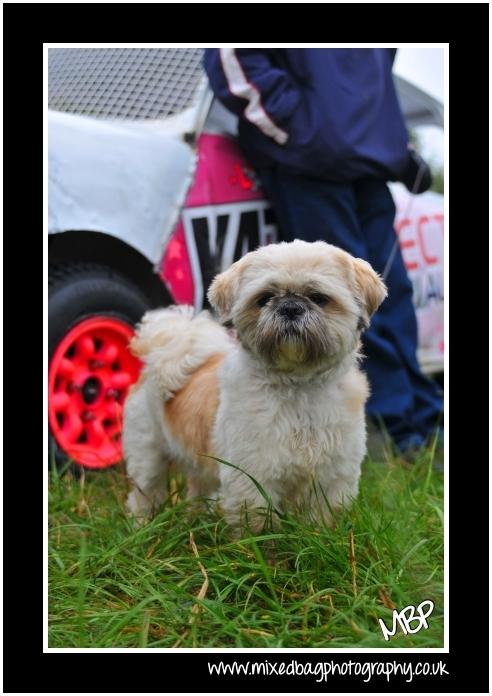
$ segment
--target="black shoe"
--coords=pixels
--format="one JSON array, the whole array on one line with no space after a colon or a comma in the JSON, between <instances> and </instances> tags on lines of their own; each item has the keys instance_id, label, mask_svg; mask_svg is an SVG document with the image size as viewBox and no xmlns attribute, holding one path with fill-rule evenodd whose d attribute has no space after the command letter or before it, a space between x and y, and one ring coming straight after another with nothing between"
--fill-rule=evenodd
<instances>
[{"instance_id":1,"label":"black shoe","mask_svg":"<svg viewBox=\"0 0 492 696\"><path fill-rule=\"evenodd\" d=\"M428 457L432 457L432 468L436 471L444 471L444 435L441 428L437 433L430 435L423 441L418 435L415 440L407 440L405 444L398 447L398 455L401 460L408 464L414 464L424 456Z\"/></svg>"},{"instance_id":2,"label":"black shoe","mask_svg":"<svg viewBox=\"0 0 492 696\"><path fill-rule=\"evenodd\" d=\"M437 431L429 435L426 442L428 450L432 453L433 459L433 467L435 470L442 471L444 470L444 430L440 427Z\"/></svg>"},{"instance_id":3,"label":"black shoe","mask_svg":"<svg viewBox=\"0 0 492 696\"><path fill-rule=\"evenodd\" d=\"M415 433L395 443L397 456L407 463L412 464L416 462L422 454L425 448L425 441L419 434Z\"/></svg>"}]
</instances>

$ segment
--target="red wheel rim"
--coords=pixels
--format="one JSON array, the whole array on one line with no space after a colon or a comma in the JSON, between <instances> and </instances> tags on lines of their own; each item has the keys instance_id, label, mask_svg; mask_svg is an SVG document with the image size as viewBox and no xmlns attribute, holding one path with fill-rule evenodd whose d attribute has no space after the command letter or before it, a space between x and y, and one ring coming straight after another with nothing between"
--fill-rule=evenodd
<instances>
[{"instance_id":1,"label":"red wheel rim","mask_svg":"<svg viewBox=\"0 0 492 696\"><path fill-rule=\"evenodd\" d=\"M57 347L51 361L49 371L49 421L52 432L59 446L76 462L86 467L96 469L109 467L122 459L122 445L121 441L123 405L129 388L138 378L141 364L128 350L128 343L134 332L129 324L111 317L94 317L82 321L70 330Z\"/></svg>"}]
</instances>

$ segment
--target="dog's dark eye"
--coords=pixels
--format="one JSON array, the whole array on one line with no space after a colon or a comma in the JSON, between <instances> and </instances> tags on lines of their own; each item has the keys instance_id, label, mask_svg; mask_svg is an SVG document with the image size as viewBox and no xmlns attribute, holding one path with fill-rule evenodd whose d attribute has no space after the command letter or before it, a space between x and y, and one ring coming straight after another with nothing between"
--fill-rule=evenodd
<instances>
[{"instance_id":1,"label":"dog's dark eye","mask_svg":"<svg viewBox=\"0 0 492 696\"><path fill-rule=\"evenodd\" d=\"M309 294L309 299L316 304L320 306L322 306L328 303L330 299L329 297L320 293L314 293L310 295Z\"/></svg>"},{"instance_id":2,"label":"dog's dark eye","mask_svg":"<svg viewBox=\"0 0 492 696\"><path fill-rule=\"evenodd\" d=\"M257 304L259 307L263 307L275 296L271 293L266 293L262 295L257 299Z\"/></svg>"}]
</instances>

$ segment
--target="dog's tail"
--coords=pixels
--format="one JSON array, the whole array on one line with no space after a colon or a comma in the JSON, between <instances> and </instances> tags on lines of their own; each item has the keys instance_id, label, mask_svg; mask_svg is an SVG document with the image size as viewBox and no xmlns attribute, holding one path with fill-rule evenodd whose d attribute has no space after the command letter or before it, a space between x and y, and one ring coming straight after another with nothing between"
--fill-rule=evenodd
<instances>
[{"instance_id":1,"label":"dog's tail","mask_svg":"<svg viewBox=\"0 0 492 696\"><path fill-rule=\"evenodd\" d=\"M213 320L208 311L203 311L194 317L193 306L181 305L147 312L142 319L130 344L130 351L144 363L144 376L154 381L161 391L162 397L166 400L185 385L192 373L213 355L224 354L230 350L233 344L226 330Z\"/></svg>"}]
</instances>

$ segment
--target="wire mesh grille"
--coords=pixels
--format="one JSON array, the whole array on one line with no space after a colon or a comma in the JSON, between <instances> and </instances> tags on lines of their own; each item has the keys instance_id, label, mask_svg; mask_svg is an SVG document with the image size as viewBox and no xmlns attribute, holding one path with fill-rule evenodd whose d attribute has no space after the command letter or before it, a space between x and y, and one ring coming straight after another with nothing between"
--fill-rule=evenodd
<instances>
[{"instance_id":1,"label":"wire mesh grille","mask_svg":"<svg viewBox=\"0 0 492 696\"><path fill-rule=\"evenodd\" d=\"M114 48L50 48L48 61L49 77L48 91L49 95L49 108L54 110L82 114L104 119L159 119L182 111L196 102L204 73L201 65L203 48Z\"/></svg>"}]
</instances>

